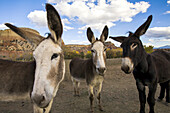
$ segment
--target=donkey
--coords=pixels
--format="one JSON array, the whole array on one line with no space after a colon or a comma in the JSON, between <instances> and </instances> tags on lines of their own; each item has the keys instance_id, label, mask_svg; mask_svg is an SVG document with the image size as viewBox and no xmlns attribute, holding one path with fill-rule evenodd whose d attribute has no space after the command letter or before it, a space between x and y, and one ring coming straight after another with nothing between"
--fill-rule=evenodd
<instances>
[{"instance_id":1,"label":"donkey","mask_svg":"<svg viewBox=\"0 0 170 113\"><path fill-rule=\"evenodd\" d=\"M122 43L121 46L123 49L123 53L122 64L121 69L127 74L131 73L133 70L133 74L136 81L136 85L139 93L140 107L140 113L145 113L145 107L146 99L145 90L145 86L148 86L149 90L147 101L149 105L150 109L150 113L154 113L155 98L155 94L157 86L157 83L165 84L167 89L166 96L166 102L170 103L170 89L169 91L170 85L169 83L170 79L170 53L167 52L162 50L158 50L148 55L145 51L141 41L140 38L141 35L145 34L152 20L152 15L150 15L144 24L141 25L135 32L135 33L130 32L128 37L121 36L117 37L109 37L112 38L112 39Z\"/></svg>"},{"instance_id":2,"label":"donkey","mask_svg":"<svg viewBox=\"0 0 170 113\"><path fill-rule=\"evenodd\" d=\"M77 58L72 59L70 63L70 71L73 83L75 95L79 95L79 85L81 80L85 79L89 89L90 108L91 112L93 112L93 108L94 92L94 88L97 87L97 97L99 104L99 108L102 112L103 109L102 108L100 98L101 100L101 94L102 84L104 79L104 75L106 71L106 48L104 43L106 40L108 36L108 28L109 27L105 26L99 40L97 39L95 39L94 35L90 27L87 30L87 35L88 39L91 43L91 46L92 58L85 60Z\"/></svg>"},{"instance_id":3,"label":"donkey","mask_svg":"<svg viewBox=\"0 0 170 113\"><path fill-rule=\"evenodd\" d=\"M35 50L33 52L34 61L26 62L20 62L5 60L0 59L0 73L1 71L0 78L0 99L6 101L20 99L25 99L25 98L30 96L33 103L34 113L49 113L53 102L53 100L58 90L59 86L59 85L64 78L65 70L65 64L63 52L61 48L61 38L63 30L63 29L60 17L58 13L52 5L46 3L47 17L49 30L51 31L51 35L50 35L46 38L28 31L19 28L8 23L4 24L7 26L16 33L20 35L20 36L36 46Z\"/></svg>"}]
</instances>

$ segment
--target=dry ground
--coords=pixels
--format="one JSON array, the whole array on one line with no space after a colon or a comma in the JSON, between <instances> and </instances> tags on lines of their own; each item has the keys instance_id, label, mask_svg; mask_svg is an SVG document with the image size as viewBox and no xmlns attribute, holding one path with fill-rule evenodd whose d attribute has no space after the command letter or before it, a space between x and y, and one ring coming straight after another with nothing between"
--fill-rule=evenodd
<instances>
[{"instance_id":1,"label":"dry ground","mask_svg":"<svg viewBox=\"0 0 170 113\"><path fill-rule=\"evenodd\" d=\"M102 112L99 111L96 103L97 101L96 99L95 101L95 105L94 112L97 113L138 113L139 111L139 106L138 93L136 88L135 81L132 74L127 75L123 73L120 69L121 61L121 59L110 59L108 60L107 61L107 71L105 76L105 80L103 84L102 97L102 104L104 108L104 111ZM68 67L69 60L67 60L66 63L66 75L65 79L61 84L57 95L54 100L54 102L52 108L52 113L89 113L89 103L88 94L87 90L86 83L81 83L80 88L80 97L74 97L73 94L73 90L72 81L71 83ZM29 101L18 101L16 102L0 102L0 113L31 113L33 112L31 102ZM156 102L155 109L156 113L170 113L170 107L165 105L163 100L163 102ZM156 99L158 96L160 88L158 87L156 95ZM148 113L148 104L146 104L146 113Z\"/></svg>"}]
</instances>

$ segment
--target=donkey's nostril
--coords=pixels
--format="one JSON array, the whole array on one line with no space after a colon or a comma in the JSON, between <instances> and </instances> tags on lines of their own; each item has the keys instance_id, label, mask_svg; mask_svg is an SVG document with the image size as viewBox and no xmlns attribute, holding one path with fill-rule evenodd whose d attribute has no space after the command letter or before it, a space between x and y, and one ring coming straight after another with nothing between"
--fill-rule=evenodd
<instances>
[{"instance_id":1,"label":"donkey's nostril","mask_svg":"<svg viewBox=\"0 0 170 113\"><path fill-rule=\"evenodd\" d=\"M44 95L34 95L32 98L34 102L38 105L40 105L46 100Z\"/></svg>"},{"instance_id":2,"label":"donkey's nostril","mask_svg":"<svg viewBox=\"0 0 170 113\"><path fill-rule=\"evenodd\" d=\"M122 66L121 69L123 71L127 74L131 73L128 71L130 70L129 66L125 65L127 66Z\"/></svg>"},{"instance_id":3,"label":"donkey's nostril","mask_svg":"<svg viewBox=\"0 0 170 113\"><path fill-rule=\"evenodd\" d=\"M96 69L100 72L98 73L102 73L103 74L105 72L106 68L98 68Z\"/></svg>"}]
</instances>

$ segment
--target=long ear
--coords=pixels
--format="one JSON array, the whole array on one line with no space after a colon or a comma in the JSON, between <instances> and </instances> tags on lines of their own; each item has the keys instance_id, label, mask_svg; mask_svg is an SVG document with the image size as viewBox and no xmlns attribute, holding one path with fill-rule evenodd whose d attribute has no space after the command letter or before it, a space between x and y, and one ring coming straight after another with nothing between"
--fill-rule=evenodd
<instances>
[{"instance_id":1,"label":"long ear","mask_svg":"<svg viewBox=\"0 0 170 113\"><path fill-rule=\"evenodd\" d=\"M87 34L88 40L92 43L96 42L95 41L95 38L93 33L90 27L89 26L87 30Z\"/></svg>"},{"instance_id":2,"label":"long ear","mask_svg":"<svg viewBox=\"0 0 170 113\"><path fill-rule=\"evenodd\" d=\"M128 38L124 36L113 37L111 36L108 38L110 38L121 43L125 40L124 39Z\"/></svg>"},{"instance_id":3,"label":"long ear","mask_svg":"<svg viewBox=\"0 0 170 113\"><path fill-rule=\"evenodd\" d=\"M61 20L59 14L56 10L52 5L47 3L46 5L47 15L48 27L52 35L52 39L53 38L55 43L57 43L61 45L61 37L63 32L63 28Z\"/></svg>"},{"instance_id":4,"label":"long ear","mask_svg":"<svg viewBox=\"0 0 170 113\"><path fill-rule=\"evenodd\" d=\"M100 40L103 42L105 42L108 36L108 29L107 24L104 28L100 37Z\"/></svg>"},{"instance_id":5,"label":"long ear","mask_svg":"<svg viewBox=\"0 0 170 113\"><path fill-rule=\"evenodd\" d=\"M17 34L21 36L23 38L29 42L33 45L37 45L36 46L45 38L43 37L42 36L35 33L24 30L13 25L9 23L5 23L6 26L8 27Z\"/></svg>"},{"instance_id":6,"label":"long ear","mask_svg":"<svg viewBox=\"0 0 170 113\"><path fill-rule=\"evenodd\" d=\"M147 30L152 20L152 15L150 15L147 19L145 23L140 26L135 32L134 34L139 37L140 36L144 34L145 34L145 33Z\"/></svg>"}]
</instances>

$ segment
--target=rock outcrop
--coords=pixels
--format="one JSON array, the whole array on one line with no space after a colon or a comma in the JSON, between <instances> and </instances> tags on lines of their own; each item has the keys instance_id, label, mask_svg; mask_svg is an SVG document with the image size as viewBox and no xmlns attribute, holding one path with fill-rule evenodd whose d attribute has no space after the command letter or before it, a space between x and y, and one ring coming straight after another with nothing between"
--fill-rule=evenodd
<instances>
[{"instance_id":1,"label":"rock outcrop","mask_svg":"<svg viewBox=\"0 0 170 113\"><path fill-rule=\"evenodd\" d=\"M11 30L9 29L5 29L7 30L0 30L0 50L3 51L32 51L32 45L29 43L24 39L17 34ZM36 34L38 34L40 33L35 30L28 28L20 28L30 32L32 32Z\"/></svg>"}]
</instances>

